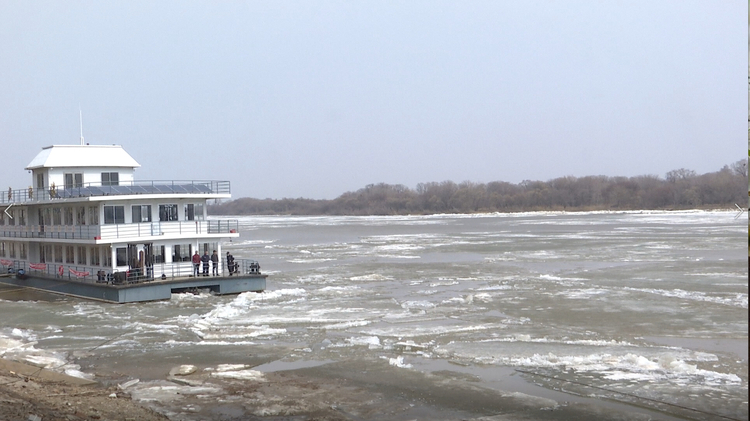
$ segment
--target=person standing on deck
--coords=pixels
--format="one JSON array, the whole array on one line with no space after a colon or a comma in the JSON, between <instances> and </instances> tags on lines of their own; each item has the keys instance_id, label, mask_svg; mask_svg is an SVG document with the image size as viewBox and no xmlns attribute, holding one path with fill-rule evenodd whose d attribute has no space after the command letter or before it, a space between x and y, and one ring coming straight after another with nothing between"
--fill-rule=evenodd
<instances>
[{"instance_id":1,"label":"person standing on deck","mask_svg":"<svg viewBox=\"0 0 750 421\"><path fill-rule=\"evenodd\" d=\"M230 277L234 271L235 273L235 266L233 254L232 256L229 251L227 251L226 256L226 261L229 275Z\"/></svg>"},{"instance_id":2,"label":"person standing on deck","mask_svg":"<svg viewBox=\"0 0 750 421\"><path fill-rule=\"evenodd\" d=\"M210 258L207 251L205 251L203 257L202 255L201 260L203 267L203 276L208 276L209 274L209 266Z\"/></svg>"},{"instance_id":3,"label":"person standing on deck","mask_svg":"<svg viewBox=\"0 0 750 421\"><path fill-rule=\"evenodd\" d=\"M201 258L197 250L194 255L192 257L192 262L194 266L194 275L195 277L199 276L199 272L201 260Z\"/></svg>"},{"instance_id":4,"label":"person standing on deck","mask_svg":"<svg viewBox=\"0 0 750 421\"><path fill-rule=\"evenodd\" d=\"M212 267L212 272L213 276L218 276L218 273L219 257L216 250L213 250L213 253L211 257Z\"/></svg>"}]
</instances>

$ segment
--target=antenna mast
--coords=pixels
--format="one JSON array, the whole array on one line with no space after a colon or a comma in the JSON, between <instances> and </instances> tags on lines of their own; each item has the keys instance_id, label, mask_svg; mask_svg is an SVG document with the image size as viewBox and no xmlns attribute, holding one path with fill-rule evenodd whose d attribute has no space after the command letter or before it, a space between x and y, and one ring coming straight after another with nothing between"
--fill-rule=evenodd
<instances>
[{"instance_id":1,"label":"antenna mast","mask_svg":"<svg viewBox=\"0 0 750 421\"><path fill-rule=\"evenodd\" d=\"M80 145L83 146L84 144L84 139L82 127L82 112L79 106L79 111L80 127L80 131L81 135L80 140Z\"/></svg>"}]
</instances>

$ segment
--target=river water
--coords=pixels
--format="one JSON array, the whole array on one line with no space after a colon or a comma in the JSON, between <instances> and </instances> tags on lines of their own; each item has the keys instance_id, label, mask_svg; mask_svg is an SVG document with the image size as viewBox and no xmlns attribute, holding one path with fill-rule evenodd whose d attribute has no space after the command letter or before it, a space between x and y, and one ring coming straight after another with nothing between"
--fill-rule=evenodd
<instances>
[{"instance_id":1,"label":"river water","mask_svg":"<svg viewBox=\"0 0 750 421\"><path fill-rule=\"evenodd\" d=\"M414 403L444 386L500 393L549 410L545 419L555 419L555 408L575 403L630 413L634 419L748 420L748 267L745 262L746 218L735 219L732 212L685 211L681 212L604 212L362 217L239 217L241 237L222 246L236 257L257 259L268 276L267 292L224 296L177 294L168 302L116 305L28 292L0 291L0 351L6 356L81 376L108 375L114 381L140 380L128 388L134 398L144 400L174 419L205 419L212 401L224 403L225 412L212 412L217 419L247 419L252 413L277 419L290 414L267 404L262 413L250 411L248 402L228 405L229 384L257 382L259 374L291 370L367 382L367 369L383 393L400 386L392 378L408 384ZM403 410L392 419L453 419L459 414L492 415L492 409L477 410L446 401L430 401L431 413ZM167 371L188 364L211 377L208 384L166 383ZM254 408L263 407L262 398L255 397ZM360 414L349 419L380 419ZM192 404L184 402L185 395L196 396Z\"/></svg>"}]
</instances>

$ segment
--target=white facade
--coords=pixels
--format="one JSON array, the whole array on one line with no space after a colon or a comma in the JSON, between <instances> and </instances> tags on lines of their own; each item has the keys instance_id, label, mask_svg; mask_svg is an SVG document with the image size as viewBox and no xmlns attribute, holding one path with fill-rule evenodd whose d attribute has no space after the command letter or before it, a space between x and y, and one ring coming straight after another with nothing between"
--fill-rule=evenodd
<instances>
[{"instance_id":1,"label":"white facade","mask_svg":"<svg viewBox=\"0 0 750 421\"><path fill-rule=\"evenodd\" d=\"M229 181L153 182L135 180L134 174L139 165L121 146L79 145L54 145L42 149L26 168L32 172L32 189L10 190L0 203L7 212L0 215L0 262L5 266L9 262L22 267L28 264L45 264L63 273L72 272L89 273L135 271L152 276L187 276L192 273L191 253L217 250L221 257L221 240L238 237L236 221L208 220L206 212L208 200L230 198Z\"/></svg>"}]
</instances>

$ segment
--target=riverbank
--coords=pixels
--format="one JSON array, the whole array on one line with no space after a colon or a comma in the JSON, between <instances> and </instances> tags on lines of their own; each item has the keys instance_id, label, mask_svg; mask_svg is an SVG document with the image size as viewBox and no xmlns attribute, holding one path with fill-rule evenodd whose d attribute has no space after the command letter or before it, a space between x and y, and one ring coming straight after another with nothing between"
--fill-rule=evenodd
<instances>
[{"instance_id":1,"label":"riverbank","mask_svg":"<svg viewBox=\"0 0 750 421\"><path fill-rule=\"evenodd\" d=\"M222 372L227 376L189 366L175 367L168 378L160 381L148 381L139 383L135 380L118 385L108 382L99 383L41 369L28 365L0 359L0 419L25 421L140 420L146 421L183 420L274 420L335 421L358 420L380 421L391 420L461 420L473 421L542 420L650 420L648 414L618 410L609 405L600 406L575 402L559 402L512 391L492 390L476 386L472 380L455 382L455 373L449 377L426 375L416 378L382 370L387 364L374 364L365 372L347 363L295 370L263 373L248 369Z\"/></svg>"},{"instance_id":2,"label":"riverbank","mask_svg":"<svg viewBox=\"0 0 750 421\"><path fill-rule=\"evenodd\" d=\"M76 421L83 420L120 420L163 421L169 418L142 406L130 399L129 395L116 387L105 387L99 383L0 358L0 419L5 420L41 421L56 420Z\"/></svg>"}]
</instances>

